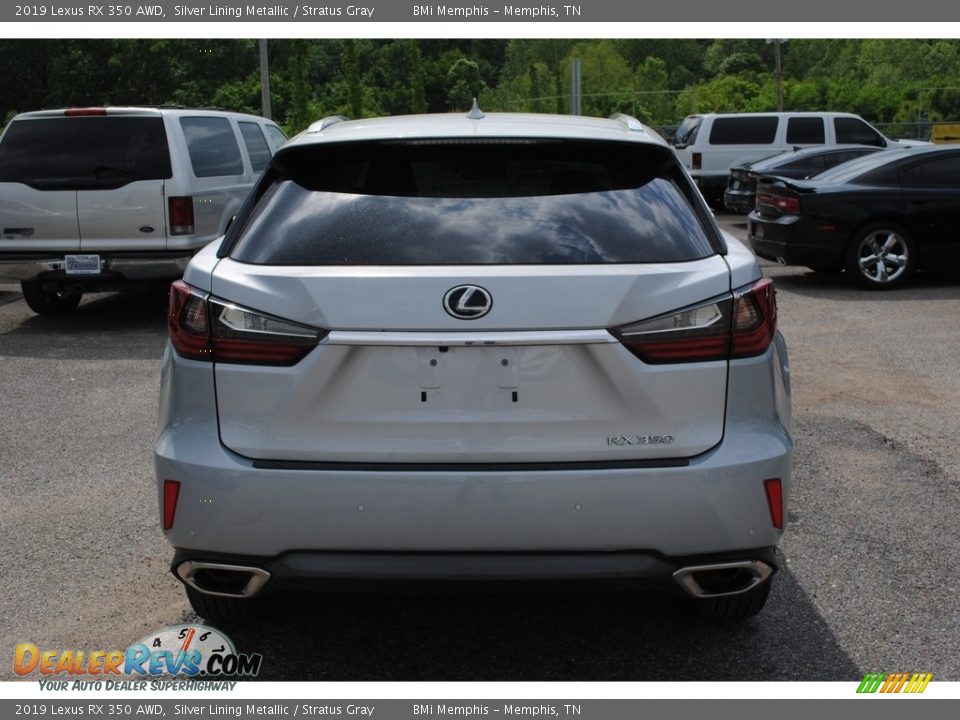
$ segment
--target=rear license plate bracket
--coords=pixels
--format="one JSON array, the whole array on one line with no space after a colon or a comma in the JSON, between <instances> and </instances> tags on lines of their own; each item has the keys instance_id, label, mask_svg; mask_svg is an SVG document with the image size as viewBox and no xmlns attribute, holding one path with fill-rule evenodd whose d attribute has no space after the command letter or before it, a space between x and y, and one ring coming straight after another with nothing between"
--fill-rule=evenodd
<instances>
[{"instance_id":1,"label":"rear license plate bracket","mask_svg":"<svg viewBox=\"0 0 960 720\"><path fill-rule=\"evenodd\" d=\"M101 270L101 260L99 255L95 254L79 254L77 255L66 255L64 259L64 269L66 274L73 275L100 274Z\"/></svg>"}]
</instances>

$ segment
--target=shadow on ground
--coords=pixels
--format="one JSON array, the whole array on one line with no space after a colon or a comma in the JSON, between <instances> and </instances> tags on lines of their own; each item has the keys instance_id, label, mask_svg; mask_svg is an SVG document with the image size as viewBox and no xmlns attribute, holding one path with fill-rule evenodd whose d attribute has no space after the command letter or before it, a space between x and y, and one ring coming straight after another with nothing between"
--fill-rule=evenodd
<instances>
[{"instance_id":1,"label":"shadow on ground","mask_svg":"<svg viewBox=\"0 0 960 720\"><path fill-rule=\"evenodd\" d=\"M735 626L697 618L666 599L623 593L449 594L421 595L305 595L273 605L278 618L254 628L230 632L239 652L260 652L264 657L260 679L299 681L590 681L855 680L859 670L843 650L791 574L781 572L766 609L757 618Z\"/></svg>"}]
</instances>

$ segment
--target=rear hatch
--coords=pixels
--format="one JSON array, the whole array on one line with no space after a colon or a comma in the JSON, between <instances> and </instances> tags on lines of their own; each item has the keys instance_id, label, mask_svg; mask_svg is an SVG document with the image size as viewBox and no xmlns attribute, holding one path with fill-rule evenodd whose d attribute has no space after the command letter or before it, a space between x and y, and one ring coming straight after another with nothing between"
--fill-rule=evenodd
<instances>
[{"instance_id":1,"label":"rear hatch","mask_svg":"<svg viewBox=\"0 0 960 720\"><path fill-rule=\"evenodd\" d=\"M213 346L195 351L213 357L222 443L239 454L262 461L330 463L521 463L662 460L691 457L714 447L723 436L732 301L728 265L718 252L719 238L668 148L613 143L533 142L473 139L450 142L358 143L282 151L256 191L256 200L228 235L227 255L215 268L203 320L212 323ZM189 308L177 317L200 317Z\"/></svg>"},{"instance_id":2,"label":"rear hatch","mask_svg":"<svg viewBox=\"0 0 960 720\"><path fill-rule=\"evenodd\" d=\"M156 111L140 110L127 115L101 109L32 113L12 121L0 142L0 223L5 251L69 251L94 252L118 248L151 250L165 248L164 180L172 176L169 153L162 117Z\"/></svg>"}]
</instances>

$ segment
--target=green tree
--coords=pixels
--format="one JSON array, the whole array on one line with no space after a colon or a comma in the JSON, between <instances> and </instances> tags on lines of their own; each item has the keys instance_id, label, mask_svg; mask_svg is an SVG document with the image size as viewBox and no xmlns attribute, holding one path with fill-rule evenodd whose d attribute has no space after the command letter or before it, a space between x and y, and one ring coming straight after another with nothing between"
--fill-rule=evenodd
<instances>
[{"instance_id":1,"label":"green tree","mask_svg":"<svg viewBox=\"0 0 960 720\"><path fill-rule=\"evenodd\" d=\"M465 58L460 58L453 63L447 74L447 94L449 110L467 112L470 108L474 98L479 98L486 85L481 76L479 64Z\"/></svg>"}]
</instances>

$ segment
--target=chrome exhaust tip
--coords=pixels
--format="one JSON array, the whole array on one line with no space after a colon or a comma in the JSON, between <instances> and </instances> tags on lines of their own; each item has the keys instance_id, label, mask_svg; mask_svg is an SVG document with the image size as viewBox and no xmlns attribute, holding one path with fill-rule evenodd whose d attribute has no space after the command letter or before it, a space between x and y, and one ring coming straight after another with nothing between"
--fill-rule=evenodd
<instances>
[{"instance_id":1,"label":"chrome exhaust tip","mask_svg":"<svg viewBox=\"0 0 960 720\"><path fill-rule=\"evenodd\" d=\"M684 567L673 573L673 578L688 595L695 598L705 598L735 595L747 592L765 581L773 572L773 568L768 564L758 559L705 565Z\"/></svg>"},{"instance_id":2,"label":"chrome exhaust tip","mask_svg":"<svg viewBox=\"0 0 960 720\"><path fill-rule=\"evenodd\" d=\"M271 574L262 568L187 560L176 567L176 574L188 586L204 594L227 597L248 598L257 594L270 579Z\"/></svg>"}]
</instances>

